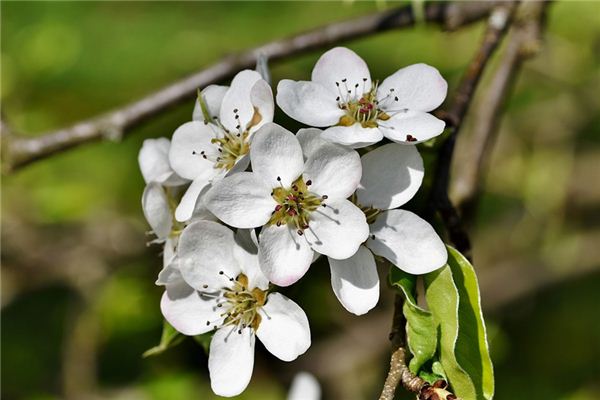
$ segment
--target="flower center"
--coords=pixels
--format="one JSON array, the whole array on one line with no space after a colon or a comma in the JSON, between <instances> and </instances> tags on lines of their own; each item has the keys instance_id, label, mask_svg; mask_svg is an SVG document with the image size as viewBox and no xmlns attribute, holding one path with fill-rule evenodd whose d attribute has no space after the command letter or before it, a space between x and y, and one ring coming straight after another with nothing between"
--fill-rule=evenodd
<instances>
[{"instance_id":1,"label":"flower center","mask_svg":"<svg viewBox=\"0 0 600 400\"><path fill-rule=\"evenodd\" d=\"M229 132L223 131L223 137L211 139L211 143L217 145L217 150L219 154L215 161L215 168L224 169L228 171L232 169L235 164L236 164L237 160L249 152L248 131L235 134Z\"/></svg>"},{"instance_id":2,"label":"flower center","mask_svg":"<svg viewBox=\"0 0 600 400\"><path fill-rule=\"evenodd\" d=\"M360 90L360 84L356 83L353 87L349 87L346 79L342 79L341 82L336 82L339 95L336 99L338 106L347 113L339 119L338 125L343 126L350 126L356 123L360 123L363 128L374 128L378 126L378 120L385 121L391 117L378 107L380 102L377 99L377 94L378 82L373 83L371 88L367 89L366 84L368 78L363 78L362 90ZM389 94L381 101L388 101L392 95L394 89L391 89ZM392 97L397 100L397 97Z\"/></svg>"},{"instance_id":3,"label":"flower center","mask_svg":"<svg viewBox=\"0 0 600 400\"><path fill-rule=\"evenodd\" d=\"M305 182L301 176L292 184L290 188L285 188L282 186L273 190L272 196L278 204L277 204L268 223L280 226L284 224L290 225L296 228L299 235L302 235L304 230L308 228L309 224L310 214L320 206L324 206L323 201L327 199L326 195L322 196L318 196L310 192L308 188L312 182L309 180ZM278 177L278 181L282 180Z\"/></svg>"},{"instance_id":4,"label":"flower center","mask_svg":"<svg viewBox=\"0 0 600 400\"><path fill-rule=\"evenodd\" d=\"M223 289L221 294L218 296L219 300L217 307L221 308L225 311L219 315L223 320L222 326L233 326L240 334L242 329L250 327L255 331L257 330L262 318L259 312L261 308L266 302L267 292L257 288L250 290L248 286L248 279L244 274L240 274L236 279L230 278L228 279L233 282L233 287ZM211 325L213 322L207 320L207 325ZM219 271L219 275L225 275L223 271Z\"/></svg>"}]
</instances>

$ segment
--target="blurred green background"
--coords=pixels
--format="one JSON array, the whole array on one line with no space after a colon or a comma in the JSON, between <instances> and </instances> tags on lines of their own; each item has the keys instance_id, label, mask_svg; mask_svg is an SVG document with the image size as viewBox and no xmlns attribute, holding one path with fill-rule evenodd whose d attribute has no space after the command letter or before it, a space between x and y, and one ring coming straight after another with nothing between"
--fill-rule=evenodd
<instances>
[{"instance_id":1,"label":"blurred green background","mask_svg":"<svg viewBox=\"0 0 600 400\"><path fill-rule=\"evenodd\" d=\"M152 284L160 268L159 247L147 246L146 226L139 203L144 184L137 167L137 153L145 137L170 136L177 126L191 118L192 102L151 120L122 141L91 144L35 164L2 179L2 399L212 399L203 350L190 339L157 358L141 359L142 352L159 342L161 319L158 303L162 290ZM498 399L599 399L600 387L600 245L600 6L594 2L557 2L550 7L543 52L524 66L506 111L485 179L484 193L471 227L475 265L480 277L496 372ZM133 100L236 51L323 24L395 6L400 3L236 2L207 3L179 2L1 2L1 94L3 114L16 131L33 135L89 117ZM308 312L313 334L313 347L294 364L279 362L258 345L254 378L241 399L284 399L292 375L301 368L316 373L328 397L347 400L377 397L387 369L387 335L391 318L390 291L384 287L380 306L365 317L354 317L343 310L331 292L327 265L316 265L298 285L284 291ZM481 37L482 23L451 34L431 26L381 34L347 43L369 63L373 77L383 78L405 65L423 61L438 67L454 89ZM272 65L272 79L306 79L319 53L315 52ZM463 145L468 146L469 122L459 142L454 170L460 172ZM275 119L290 124L279 112Z\"/></svg>"}]
</instances>

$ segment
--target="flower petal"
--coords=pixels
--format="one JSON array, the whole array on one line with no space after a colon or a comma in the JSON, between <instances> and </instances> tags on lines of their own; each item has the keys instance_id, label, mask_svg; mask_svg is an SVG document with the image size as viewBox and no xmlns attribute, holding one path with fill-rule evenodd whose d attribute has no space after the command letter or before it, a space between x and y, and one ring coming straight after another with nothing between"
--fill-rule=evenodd
<instances>
[{"instance_id":1,"label":"flower petal","mask_svg":"<svg viewBox=\"0 0 600 400\"><path fill-rule=\"evenodd\" d=\"M312 155L312 153L316 150L321 146L331 143L331 142L326 140L321 137L322 133L322 130L317 128L303 128L297 132L296 136L302 148L303 154L305 160Z\"/></svg>"},{"instance_id":2,"label":"flower petal","mask_svg":"<svg viewBox=\"0 0 600 400\"><path fill-rule=\"evenodd\" d=\"M412 274L424 274L435 270L445 265L447 258L447 251L444 244L430 224L413 213L405 210L390 210L381 214L371 226L371 236L366 245L377 255L384 257L401 269Z\"/></svg>"},{"instance_id":3,"label":"flower petal","mask_svg":"<svg viewBox=\"0 0 600 400\"><path fill-rule=\"evenodd\" d=\"M252 333L252 328L241 329L241 333L236 332L234 327L226 327L217 330L212 339L210 345L208 365L211 383L211 387L214 393L220 396L230 397L238 395L243 392L249 383L251 378L254 362L254 355L255 337Z\"/></svg>"},{"instance_id":4,"label":"flower petal","mask_svg":"<svg viewBox=\"0 0 600 400\"><path fill-rule=\"evenodd\" d=\"M305 372L299 372L293 379L288 395L287 400L321 400L321 389L319 384L315 377L309 373Z\"/></svg>"},{"instance_id":5,"label":"flower petal","mask_svg":"<svg viewBox=\"0 0 600 400\"><path fill-rule=\"evenodd\" d=\"M319 127L323 127L332 126L338 123L340 118L346 114L338 105L336 98L339 94L328 90L323 86L317 83L304 81L294 81L285 79L280 81L277 87L276 101L280 108L290 117L307 125Z\"/></svg>"},{"instance_id":6,"label":"flower petal","mask_svg":"<svg viewBox=\"0 0 600 400\"><path fill-rule=\"evenodd\" d=\"M158 286L166 286L172 284L183 282L183 278L180 271L178 266L178 262L174 258L173 262L168 265L165 265L158 275L157 279L155 283Z\"/></svg>"},{"instance_id":7,"label":"flower petal","mask_svg":"<svg viewBox=\"0 0 600 400\"><path fill-rule=\"evenodd\" d=\"M163 250L163 268L175 262L176 258L176 247L178 243L178 237L168 237L165 242Z\"/></svg>"},{"instance_id":8,"label":"flower petal","mask_svg":"<svg viewBox=\"0 0 600 400\"><path fill-rule=\"evenodd\" d=\"M262 226L270 219L272 211L275 209L276 203L271 196L271 188L260 178L255 173L245 172L240 172L215 183L205 196L204 201L207 208L222 221L229 225L240 228L252 228Z\"/></svg>"},{"instance_id":9,"label":"flower petal","mask_svg":"<svg viewBox=\"0 0 600 400\"><path fill-rule=\"evenodd\" d=\"M336 47L324 53L318 60L313 69L311 78L313 82L319 83L327 88L330 92L346 95L350 90L352 95L357 94L353 97L360 97L364 93L370 91L371 87L371 79L369 70L367 65L363 59L350 49L343 47ZM339 93L337 84L339 84Z\"/></svg>"},{"instance_id":10,"label":"flower petal","mask_svg":"<svg viewBox=\"0 0 600 400\"><path fill-rule=\"evenodd\" d=\"M336 200L334 201L325 201L326 207L321 207L312 213L310 219L309 228L305 230L305 236L312 249L320 253L335 259L345 259L350 257L355 254L359 247L368 237L369 230L364 213L357 207L348 200Z\"/></svg>"},{"instance_id":11,"label":"flower petal","mask_svg":"<svg viewBox=\"0 0 600 400\"><path fill-rule=\"evenodd\" d=\"M409 201L417 192L422 182L424 174L423 161L416 147L390 143L369 152L361 157L362 165L362 175L360 187L357 191L358 202L364 206L369 206L380 209L390 209L398 207Z\"/></svg>"},{"instance_id":12,"label":"flower petal","mask_svg":"<svg viewBox=\"0 0 600 400\"><path fill-rule=\"evenodd\" d=\"M445 122L428 113L416 111L409 111L404 113L399 113L383 123L380 123L379 127L383 133L385 137L395 142L406 144L415 144L423 142L441 134L444 130L445 126Z\"/></svg>"},{"instance_id":13,"label":"flower petal","mask_svg":"<svg viewBox=\"0 0 600 400\"><path fill-rule=\"evenodd\" d=\"M305 170L303 174L305 182L312 181L309 191L322 195L326 195L331 199L344 199L352 195L360 183L362 170L361 160L359 155L356 151L331 143L327 143L314 150L312 154L306 162Z\"/></svg>"},{"instance_id":14,"label":"flower petal","mask_svg":"<svg viewBox=\"0 0 600 400\"><path fill-rule=\"evenodd\" d=\"M223 225L210 221L197 221L187 226L181 235L178 248L179 266L182 275L185 281L196 290L207 291L217 290L230 286L229 278L235 279L242 270L233 255L235 242L233 232Z\"/></svg>"},{"instance_id":15,"label":"flower petal","mask_svg":"<svg viewBox=\"0 0 600 400\"><path fill-rule=\"evenodd\" d=\"M177 221L184 222L191 219L201 194L209 185L209 181L202 178L200 178L193 181L184 194L181 199L179 204L176 209L175 213L175 217Z\"/></svg>"},{"instance_id":16,"label":"flower petal","mask_svg":"<svg viewBox=\"0 0 600 400\"><path fill-rule=\"evenodd\" d=\"M186 180L180 177L174 172L169 163L168 155L171 144L168 138L160 138L156 139L145 139L138 155L138 160L141 172L146 183L154 182L158 182L166 186L175 186L185 184Z\"/></svg>"},{"instance_id":17,"label":"flower petal","mask_svg":"<svg viewBox=\"0 0 600 400\"><path fill-rule=\"evenodd\" d=\"M250 70L244 70L235 75L232 81L229 89L225 94L222 101L220 112L220 121L223 126L230 131L236 132L239 131L238 125L241 125L241 129L244 131L253 118L255 110L251 98L251 92L256 82L262 79L258 72Z\"/></svg>"},{"instance_id":18,"label":"flower petal","mask_svg":"<svg viewBox=\"0 0 600 400\"><path fill-rule=\"evenodd\" d=\"M201 94L205 102L210 119L206 122L213 122L213 118L219 116L221 106L223 98L229 88L228 86L210 85L201 91ZM205 122L205 118L199 101L197 99L195 105L193 112L193 121Z\"/></svg>"},{"instance_id":19,"label":"flower petal","mask_svg":"<svg viewBox=\"0 0 600 400\"><path fill-rule=\"evenodd\" d=\"M448 85L437 69L428 65L420 63L408 66L399 70L384 80L379 87L377 93L380 107L385 110L394 109L392 110L405 109L427 112L436 109L444 100L446 96ZM389 95L388 100L383 99ZM396 97L398 100L394 101Z\"/></svg>"},{"instance_id":20,"label":"flower petal","mask_svg":"<svg viewBox=\"0 0 600 400\"><path fill-rule=\"evenodd\" d=\"M254 120L251 121L252 125L250 131L255 132L256 131L265 124L273 121L274 109L274 102L272 90L268 83L264 80L260 78L254 85L251 90L250 96L251 98L251 102L255 109ZM258 112L258 115L255 113Z\"/></svg>"},{"instance_id":21,"label":"flower petal","mask_svg":"<svg viewBox=\"0 0 600 400\"><path fill-rule=\"evenodd\" d=\"M184 282L181 281L177 283L167 285L167 289L163 294L160 305L163 316L176 330L186 335L192 336L208 332L213 329L213 321L218 322L220 312L217 309L217 301L213 298L204 297Z\"/></svg>"},{"instance_id":22,"label":"flower petal","mask_svg":"<svg viewBox=\"0 0 600 400\"><path fill-rule=\"evenodd\" d=\"M263 228L259 236L259 261L260 267L266 277L272 282L279 286L288 286L299 280L306 272L310 266L313 256L313 252L305 239L289 227L285 226L268 225Z\"/></svg>"},{"instance_id":23,"label":"flower petal","mask_svg":"<svg viewBox=\"0 0 600 400\"><path fill-rule=\"evenodd\" d=\"M342 305L350 312L357 315L362 315L374 308L378 301L380 292L379 287L379 280L375 260L371 252L364 246L360 246L357 252L350 258L343 260L328 259L331 272L331 279L332 287L336 296Z\"/></svg>"},{"instance_id":24,"label":"flower petal","mask_svg":"<svg viewBox=\"0 0 600 400\"><path fill-rule=\"evenodd\" d=\"M283 361L292 361L305 352L310 347L311 339L309 324L306 314L297 304L288 298L278 293L272 293L268 295L266 304L263 307L264 313L260 324L256 332L256 335L268 351Z\"/></svg>"},{"instance_id":25,"label":"flower petal","mask_svg":"<svg viewBox=\"0 0 600 400\"><path fill-rule=\"evenodd\" d=\"M301 175L304 165L302 149L296 137L284 128L274 123L269 123L265 125L254 135L251 146L250 153L252 168L254 173L259 176L272 188L282 186L288 188L293 181Z\"/></svg>"},{"instance_id":26,"label":"flower petal","mask_svg":"<svg viewBox=\"0 0 600 400\"><path fill-rule=\"evenodd\" d=\"M172 227L173 219L167 196L163 188L159 183L154 182L147 185L142 196L142 207L144 215L156 236L160 239L165 239L169 234Z\"/></svg>"},{"instance_id":27,"label":"flower petal","mask_svg":"<svg viewBox=\"0 0 600 400\"><path fill-rule=\"evenodd\" d=\"M350 126L337 126L331 127L323 131L322 136L325 140L354 148L362 148L378 142L383 138L383 133L377 128L363 128L360 124L356 123Z\"/></svg>"},{"instance_id":28,"label":"flower petal","mask_svg":"<svg viewBox=\"0 0 600 400\"><path fill-rule=\"evenodd\" d=\"M256 234L254 230L242 229L238 229L235 235L234 257L237 259L242 271L248 278L248 285L250 289L257 288L264 290L268 289L269 283L268 279L265 277L259 266L258 249L256 238Z\"/></svg>"},{"instance_id":29,"label":"flower petal","mask_svg":"<svg viewBox=\"0 0 600 400\"><path fill-rule=\"evenodd\" d=\"M182 125L174 132L171 145L169 152L169 161L174 171L182 177L188 179L193 180L197 178L204 178L208 179L215 171L213 162L203 158L200 153L203 151L209 155L213 155L216 151L215 146L210 142L214 136L209 124L204 124L203 122L191 121Z\"/></svg>"}]
</instances>

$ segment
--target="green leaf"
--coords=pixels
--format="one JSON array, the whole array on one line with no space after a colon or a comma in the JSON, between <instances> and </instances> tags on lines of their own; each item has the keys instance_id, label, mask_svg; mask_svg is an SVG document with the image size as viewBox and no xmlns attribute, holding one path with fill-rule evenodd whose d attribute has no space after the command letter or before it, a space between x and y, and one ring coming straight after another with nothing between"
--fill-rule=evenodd
<instances>
[{"instance_id":1,"label":"green leaf","mask_svg":"<svg viewBox=\"0 0 600 400\"><path fill-rule=\"evenodd\" d=\"M200 335L194 336L194 340L199 344L201 345L207 355L209 353L210 345L212 338L214 334L214 331L211 331Z\"/></svg>"},{"instance_id":2,"label":"green leaf","mask_svg":"<svg viewBox=\"0 0 600 400\"><path fill-rule=\"evenodd\" d=\"M439 343L440 347L439 356L441 363L455 394L460 398L469 399L492 399L494 390L493 371L487 343L487 338L481 309L478 285L474 270L468 261L455 249L448 247L449 254L448 265L424 276L426 289L426 297L428 305L439 331Z\"/></svg>"},{"instance_id":3,"label":"green leaf","mask_svg":"<svg viewBox=\"0 0 600 400\"><path fill-rule=\"evenodd\" d=\"M407 332L407 343L410 351L413 357L410 361L409 366L410 371L417 374L423 365L435 355L437 346L437 338L435 322L430 312L418 306L414 296L417 277L409 274L396 267L391 267L390 276L390 282L392 286L397 288L403 294L405 301L403 307L403 313L407 321L406 334Z\"/></svg>"},{"instance_id":4,"label":"green leaf","mask_svg":"<svg viewBox=\"0 0 600 400\"><path fill-rule=\"evenodd\" d=\"M163 324L163 329L159 345L156 346L149 349L143 353L143 358L147 357L157 355L162 353L168 349L175 346L183 341L185 337L177 331L169 324L165 320Z\"/></svg>"}]
</instances>

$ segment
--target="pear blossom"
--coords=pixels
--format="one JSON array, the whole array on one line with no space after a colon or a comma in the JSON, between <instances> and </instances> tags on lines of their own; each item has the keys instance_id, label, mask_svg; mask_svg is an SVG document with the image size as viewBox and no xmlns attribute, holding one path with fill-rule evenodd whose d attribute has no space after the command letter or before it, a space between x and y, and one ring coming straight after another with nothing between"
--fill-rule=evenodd
<instances>
[{"instance_id":1,"label":"pear blossom","mask_svg":"<svg viewBox=\"0 0 600 400\"><path fill-rule=\"evenodd\" d=\"M145 182L148 184L152 182L156 182L166 186L179 186L187 183L187 180L177 175L170 165L168 156L171 145L170 139L165 138L159 138L155 139L145 139L138 155L138 160L141 172Z\"/></svg>"},{"instance_id":2,"label":"pear blossom","mask_svg":"<svg viewBox=\"0 0 600 400\"><path fill-rule=\"evenodd\" d=\"M288 393L287 400L320 400L321 396L321 388L316 378L310 373L302 371L295 375Z\"/></svg>"},{"instance_id":3,"label":"pear blossom","mask_svg":"<svg viewBox=\"0 0 600 400\"><path fill-rule=\"evenodd\" d=\"M274 106L271 88L256 71L245 70L238 73L233 79L230 87L214 85L210 85L199 94L193 114L193 120L182 125L174 132L169 153L170 164L175 172L182 177L192 181L176 209L175 216L178 221L185 221L190 218L199 196L210 183L232 173L245 170L248 165L248 154L252 135L263 125L273 119Z\"/></svg>"},{"instance_id":4,"label":"pear blossom","mask_svg":"<svg viewBox=\"0 0 600 400\"><path fill-rule=\"evenodd\" d=\"M414 274L426 274L444 265L448 257L444 244L429 224L412 212L396 209L410 200L417 192L422 182L424 174L423 161L416 148L394 143L390 143L369 152L361 157L362 169L361 183L351 199L364 211L370 230L369 240L363 243L352 257L342 260L328 258L331 272L331 281L334 292L342 305L349 311L358 315L366 313L377 304L379 297L379 280L374 255L383 257L402 270ZM297 135L302 146L305 157L309 157L322 146L332 145L320 137L321 130L314 128L300 130Z\"/></svg>"},{"instance_id":5,"label":"pear blossom","mask_svg":"<svg viewBox=\"0 0 600 400\"><path fill-rule=\"evenodd\" d=\"M346 199L355 191L360 181L361 173L360 157L356 151L338 145L322 146L304 161L301 145L295 135L276 124L271 123L263 126L255 135L250 152L252 172L241 172L228 177L214 184L205 197L206 206L215 216L228 225L240 228L253 228L262 227L259 238L259 251L260 267L270 281L280 286L288 286L300 279L307 271L313 259L314 251L336 259L344 259L352 256L367 238L369 231L365 216L358 207Z\"/></svg>"},{"instance_id":6,"label":"pear blossom","mask_svg":"<svg viewBox=\"0 0 600 400\"><path fill-rule=\"evenodd\" d=\"M313 68L311 81L301 81L283 80L278 83L276 101L280 108L291 117L310 126L326 128L321 135L327 140L356 148L364 147L380 141L384 136L392 141L405 144L416 144L432 138L444 132L445 122L429 114L443 102L447 93L447 84L436 68L423 64L416 64L400 69L381 82L372 81L368 67L364 60L351 50L343 47L336 47L323 54Z\"/></svg>"},{"instance_id":7,"label":"pear blossom","mask_svg":"<svg viewBox=\"0 0 600 400\"><path fill-rule=\"evenodd\" d=\"M238 395L247 387L253 371L255 340L259 339L268 351L283 361L292 361L305 352L311 344L309 324L304 311L295 303L283 295L269 291L269 282L260 270L255 237L249 230L240 230L235 234L228 228L213 221L198 221L187 226L181 236L177 251L179 262L162 271L157 283L166 286L161 301L161 310L165 318L176 330L186 335L197 335L214 331L210 346L208 365L212 389L216 394L229 397Z\"/></svg>"}]
</instances>

